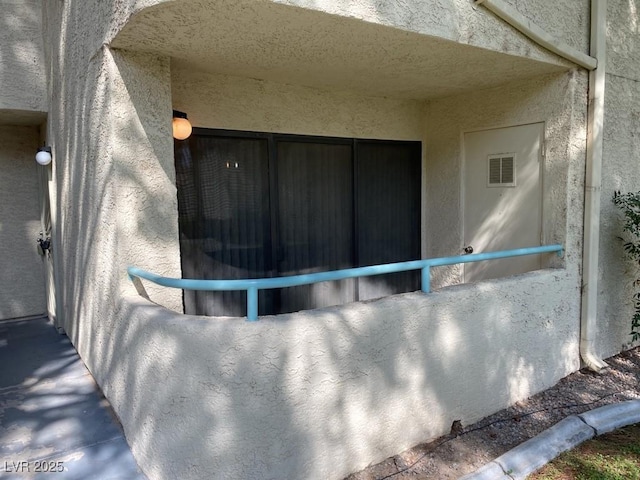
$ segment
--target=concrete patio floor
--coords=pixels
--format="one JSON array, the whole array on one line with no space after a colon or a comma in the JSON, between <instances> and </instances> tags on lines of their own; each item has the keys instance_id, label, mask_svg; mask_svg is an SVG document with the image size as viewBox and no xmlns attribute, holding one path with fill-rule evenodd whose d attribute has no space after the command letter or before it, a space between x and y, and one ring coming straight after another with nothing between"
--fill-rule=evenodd
<instances>
[{"instance_id":1,"label":"concrete patio floor","mask_svg":"<svg viewBox=\"0 0 640 480\"><path fill-rule=\"evenodd\" d=\"M0 322L0 478L4 479L95 480L120 479L127 480L146 479L137 466L118 422L105 399L66 335L60 335L46 317Z\"/></svg>"}]
</instances>

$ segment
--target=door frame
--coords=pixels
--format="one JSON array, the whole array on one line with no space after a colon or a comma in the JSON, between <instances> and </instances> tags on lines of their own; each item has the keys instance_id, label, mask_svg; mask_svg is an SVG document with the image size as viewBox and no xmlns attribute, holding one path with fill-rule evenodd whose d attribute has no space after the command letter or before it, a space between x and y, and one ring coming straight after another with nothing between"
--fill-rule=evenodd
<instances>
[{"instance_id":1,"label":"door frame","mask_svg":"<svg viewBox=\"0 0 640 480\"><path fill-rule=\"evenodd\" d=\"M486 127L479 127L460 130L460 159L459 163L460 173L460 201L459 206L460 224L459 228L460 236L458 252L461 256L464 252L466 235L465 226L465 213L466 191L465 186L466 178L465 174L466 170L467 154L465 147L465 134L472 133L541 124L542 126L542 135L539 158L540 191L541 192L539 200L540 204L540 244L544 246L546 238L544 199L545 195L546 150L546 143L547 124L546 120L522 122L507 124L502 124ZM460 274L463 283L466 282L464 264Z\"/></svg>"},{"instance_id":2,"label":"door frame","mask_svg":"<svg viewBox=\"0 0 640 480\"><path fill-rule=\"evenodd\" d=\"M278 247L281 235L279 208L280 198L278 194L278 181L279 169L277 165L277 149L279 142L307 143L314 144L342 145L351 147L352 193L354 218L352 224L353 239L352 244L354 266L360 266L358 242L359 223L358 174L358 168L360 160L358 154L360 145L372 144L389 145L402 145L413 150L419 174L415 176L418 186L419 200L416 205L416 209L418 236L418 247L415 253L416 260L420 258L421 254L423 227L423 207L424 193L423 189L424 163L424 146L422 140L375 139L365 138L326 136L292 134L277 132L261 132L212 128L194 127L193 133L204 137L265 140L267 144L267 164L269 192L268 196L269 238L268 245L270 265L269 275L277 276L279 272L279 261ZM360 291L358 279L352 279L355 283L355 298L351 301L360 301ZM279 289L274 289L275 300L275 307L279 310ZM419 289L418 283L415 289Z\"/></svg>"}]
</instances>

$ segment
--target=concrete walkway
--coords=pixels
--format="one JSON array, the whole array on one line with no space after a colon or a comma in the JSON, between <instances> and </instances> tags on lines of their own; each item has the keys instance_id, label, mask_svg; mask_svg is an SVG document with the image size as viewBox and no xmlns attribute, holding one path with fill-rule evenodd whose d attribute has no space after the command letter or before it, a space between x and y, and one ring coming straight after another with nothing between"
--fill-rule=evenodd
<instances>
[{"instance_id":1,"label":"concrete walkway","mask_svg":"<svg viewBox=\"0 0 640 480\"><path fill-rule=\"evenodd\" d=\"M0 322L0 478L22 480L30 479L65 480L106 479L138 480L146 479L137 466L121 430L106 401L67 337L58 333L46 318Z\"/></svg>"},{"instance_id":2,"label":"concrete walkway","mask_svg":"<svg viewBox=\"0 0 640 480\"><path fill-rule=\"evenodd\" d=\"M574 448L583 442L598 435L604 434L631 424L640 423L640 400L631 400L624 402L603 406L578 415L572 415L562 420L552 427L518 446L472 473L464 476L459 480L524 480L529 475L540 468L563 452Z\"/></svg>"}]
</instances>

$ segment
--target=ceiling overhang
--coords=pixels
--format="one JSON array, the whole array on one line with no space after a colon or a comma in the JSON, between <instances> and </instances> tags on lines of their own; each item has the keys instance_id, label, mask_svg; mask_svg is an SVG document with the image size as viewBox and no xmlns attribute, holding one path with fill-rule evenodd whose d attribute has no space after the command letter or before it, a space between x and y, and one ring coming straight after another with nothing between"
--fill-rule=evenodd
<instances>
[{"instance_id":1,"label":"ceiling overhang","mask_svg":"<svg viewBox=\"0 0 640 480\"><path fill-rule=\"evenodd\" d=\"M569 69L572 65L532 44L531 51L543 50L539 57L548 61L489 50L423 34L314 10L266 1L244 0L182 0L178 2L168 1L148 8L133 16L110 44L114 48L139 51L172 57L172 67L323 88L356 91L364 95L419 99L428 99L453 95L474 89L483 89L534 76Z\"/></svg>"}]
</instances>

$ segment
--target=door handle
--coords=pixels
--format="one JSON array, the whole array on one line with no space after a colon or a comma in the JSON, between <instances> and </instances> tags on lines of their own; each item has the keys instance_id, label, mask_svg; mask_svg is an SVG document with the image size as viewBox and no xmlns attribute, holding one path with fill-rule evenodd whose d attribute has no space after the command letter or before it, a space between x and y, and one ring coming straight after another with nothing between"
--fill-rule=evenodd
<instances>
[{"instance_id":1,"label":"door handle","mask_svg":"<svg viewBox=\"0 0 640 480\"><path fill-rule=\"evenodd\" d=\"M36 241L42 250L43 253L46 253L48 250L50 253L51 247L51 237L48 237L44 238L41 232L40 236L41 235Z\"/></svg>"},{"instance_id":2,"label":"door handle","mask_svg":"<svg viewBox=\"0 0 640 480\"><path fill-rule=\"evenodd\" d=\"M467 254L472 254L474 250L472 246L469 245L469 246L464 247L464 254L469 255Z\"/></svg>"}]
</instances>

